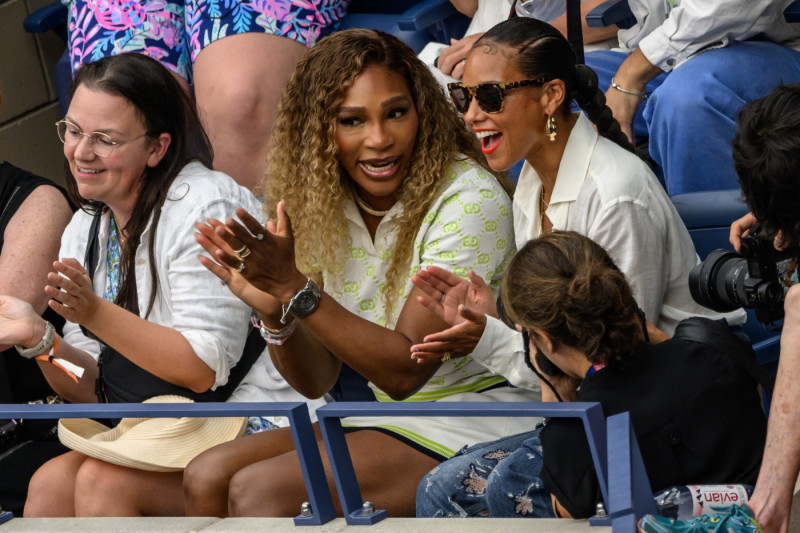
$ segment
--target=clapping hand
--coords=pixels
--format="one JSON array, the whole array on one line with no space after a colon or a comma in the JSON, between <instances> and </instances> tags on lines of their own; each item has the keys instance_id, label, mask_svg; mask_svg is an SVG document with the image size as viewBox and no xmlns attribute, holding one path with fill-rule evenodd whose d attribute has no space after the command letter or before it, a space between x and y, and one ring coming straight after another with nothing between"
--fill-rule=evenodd
<instances>
[{"instance_id":1,"label":"clapping hand","mask_svg":"<svg viewBox=\"0 0 800 533\"><path fill-rule=\"evenodd\" d=\"M496 306L493 293L480 276L469 270L469 282L448 271L430 265L427 269L418 271L412 278L413 283L431 298L419 297L418 301L454 327L426 336L422 343L411 346L412 358L421 363L429 359L439 360L465 356L472 352L482 336L486 323L486 315L496 316Z\"/></svg>"},{"instance_id":2,"label":"clapping hand","mask_svg":"<svg viewBox=\"0 0 800 533\"><path fill-rule=\"evenodd\" d=\"M9 296L0 296L0 347L4 350L14 345L29 347L35 346L43 336L45 328L44 322L36 313L33 308L28 302Z\"/></svg>"},{"instance_id":3,"label":"clapping hand","mask_svg":"<svg viewBox=\"0 0 800 533\"><path fill-rule=\"evenodd\" d=\"M305 284L307 278L297 269L294 258L294 241L289 218L282 200L278 205L277 223L270 220L265 227L244 209L237 209L236 214L241 223L229 217L224 224L214 219L195 225L199 232L195 238L213 259L201 256L200 261L247 304L265 314L278 314L282 297L288 301L295 292Z\"/></svg>"},{"instance_id":4,"label":"clapping hand","mask_svg":"<svg viewBox=\"0 0 800 533\"><path fill-rule=\"evenodd\" d=\"M55 272L50 272L47 277L49 284L45 288L46 294L50 297L49 306L59 314L71 322L87 326L90 321L95 317L103 299L94 293L92 282L84 267L75 258L66 258L53 264Z\"/></svg>"}]
</instances>

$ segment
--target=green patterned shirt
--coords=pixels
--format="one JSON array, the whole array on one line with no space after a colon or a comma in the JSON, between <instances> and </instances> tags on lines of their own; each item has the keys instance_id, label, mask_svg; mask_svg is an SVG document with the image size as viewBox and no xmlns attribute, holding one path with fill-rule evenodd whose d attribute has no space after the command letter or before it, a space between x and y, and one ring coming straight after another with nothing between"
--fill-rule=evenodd
<instances>
[{"instance_id":1,"label":"green patterned shirt","mask_svg":"<svg viewBox=\"0 0 800 533\"><path fill-rule=\"evenodd\" d=\"M345 210L352 242L350 252L340 277L325 276L325 290L348 310L363 318L386 327L393 328L413 287L411 276L421 267L435 265L453 272L465 278L470 267L496 291L507 264L515 252L511 200L493 176L469 159L453 162L442 185L440 194L425 217L415 239L413 254L405 285L392 313L387 319L381 292L386 280L386 274L393 252L398 228L391 219L403 211L402 203L395 204L379 225L373 242L353 199L346 201ZM411 401L435 400L461 392L477 391L505 380L468 357L447 361L420 391L410 397ZM389 401L389 397L371 384L379 401Z\"/></svg>"}]
</instances>

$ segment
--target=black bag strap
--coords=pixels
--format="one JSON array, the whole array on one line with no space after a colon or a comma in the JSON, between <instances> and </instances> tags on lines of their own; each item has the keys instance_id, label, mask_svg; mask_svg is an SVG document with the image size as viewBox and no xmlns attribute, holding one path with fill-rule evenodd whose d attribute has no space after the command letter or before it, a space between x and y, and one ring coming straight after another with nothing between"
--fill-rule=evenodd
<instances>
[{"instance_id":1,"label":"black bag strap","mask_svg":"<svg viewBox=\"0 0 800 533\"><path fill-rule=\"evenodd\" d=\"M225 401L239 385L266 347L266 343L257 328L250 327L241 358L231 370L226 384L206 393L195 393L187 390L181 394L190 397L198 401ZM84 259L84 264L91 282L99 261L98 249L101 214L95 214L90 227L86 251ZM108 346L104 346L98 359L99 371L95 392L100 402L105 402L107 396L104 385L103 366L103 360L113 355L114 349ZM81 329L86 336L96 339L94 335L81 325ZM144 394L148 397L156 394ZM144 396L141 400L147 399ZM138 308L134 312L138 312Z\"/></svg>"},{"instance_id":2,"label":"black bag strap","mask_svg":"<svg viewBox=\"0 0 800 533\"><path fill-rule=\"evenodd\" d=\"M677 326L674 337L701 343L732 357L767 391L772 394L775 384L775 378L762 367L758 363L751 345L743 339L733 333L725 319L716 320L700 317L693 317L682 321Z\"/></svg>"},{"instance_id":3,"label":"black bag strap","mask_svg":"<svg viewBox=\"0 0 800 533\"><path fill-rule=\"evenodd\" d=\"M582 64L585 62L584 57L584 52L582 30L581 0L566 0L566 11L567 33L567 38L575 54L577 64Z\"/></svg>"}]
</instances>

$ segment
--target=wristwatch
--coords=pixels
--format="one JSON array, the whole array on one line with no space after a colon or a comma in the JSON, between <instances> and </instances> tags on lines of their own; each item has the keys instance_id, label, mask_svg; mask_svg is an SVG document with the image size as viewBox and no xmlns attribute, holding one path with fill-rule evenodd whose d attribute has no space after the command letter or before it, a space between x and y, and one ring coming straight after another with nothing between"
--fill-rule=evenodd
<instances>
[{"instance_id":1,"label":"wristwatch","mask_svg":"<svg viewBox=\"0 0 800 533\"><path fill-rule=\"evenodd\" d=\"M310 315L319 307L321 292L319 287L312 279L308 278L305 287L296 293L287 306L282 307L283 313L280 322L286 325L286 318L289 313L297 318L304 318Z\"/></svg>"},{"instance_id":2,"label":"wristwatch","mask_svg":"<svg viewBox=\"0 0 800 533\"><path fill-rule=\"evenodd\" d=\"M25 358L30 359L49 352L53 345L56 334L54 326L49 321L45 321L45 331L43 336L37 345L31 348L25 348L16 344L15 348L20 355Z\"/></svg>"}]
</instances>

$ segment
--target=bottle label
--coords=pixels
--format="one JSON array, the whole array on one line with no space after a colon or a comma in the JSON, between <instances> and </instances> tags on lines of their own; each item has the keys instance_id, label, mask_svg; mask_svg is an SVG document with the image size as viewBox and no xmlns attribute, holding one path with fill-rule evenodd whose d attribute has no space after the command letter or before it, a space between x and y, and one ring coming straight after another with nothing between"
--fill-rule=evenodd
<instances>
[{"instance_id":1,"label":"bottle label","mask_svg":"<svg viewBox=\"0 0 800 533\"><path fill-rule=\"evenodd\" d=\"M741 485L687 485L692 497L693 509L693 515L698 516L709 513L716 513L718 509L732 505L741 505L747 503L748 499L748 495L745 487Z\"/></svg>"}]
</instances>

